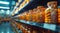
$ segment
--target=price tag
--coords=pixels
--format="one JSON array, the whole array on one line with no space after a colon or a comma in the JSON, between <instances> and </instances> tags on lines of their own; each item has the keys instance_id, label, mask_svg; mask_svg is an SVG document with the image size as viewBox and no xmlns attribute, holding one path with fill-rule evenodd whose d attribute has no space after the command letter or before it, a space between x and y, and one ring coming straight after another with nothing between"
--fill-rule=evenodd
<instances>
[{"instance_id":1,"label":"price tag","mask_svg":"<svg viewBox=\"0 0 60 33\"><path fill-rule=\"evenodd\" d=\"M55 29L56 31L56 25L52 24L44 24L44 28L49 29L54 31Z\"/></svg>"}]
</instances>

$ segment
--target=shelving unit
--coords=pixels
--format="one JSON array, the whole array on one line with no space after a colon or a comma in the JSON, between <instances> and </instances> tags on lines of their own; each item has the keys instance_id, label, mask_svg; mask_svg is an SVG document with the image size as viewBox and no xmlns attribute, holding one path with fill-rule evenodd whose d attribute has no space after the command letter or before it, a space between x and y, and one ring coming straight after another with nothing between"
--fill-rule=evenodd
<instances>
[{"instance_id":1,"label":"shelving unit","mask_svg":"<svg viewBox=\"0 0 60 33\"><path fill-rule=\"evenodd\" d=\"M20 29L19 31L15 24L11 25L14 27L12 28L16 30L15 33L22 33L22 31Z\"/></svg>"},{"instance_id":2,"label":"shelving unit","mask_svg":"<svg viewBox=\"0 0 60 33\"><path fill-rule=\"evenodd\" d=\"M39 23L30 21L20 20L16 20L17 22L26 24L34 26L43 28L48 29L54 31L60 32L60 26L56 25L57 24L53 24L43 23Z\"/></svg>"}]
</instances>

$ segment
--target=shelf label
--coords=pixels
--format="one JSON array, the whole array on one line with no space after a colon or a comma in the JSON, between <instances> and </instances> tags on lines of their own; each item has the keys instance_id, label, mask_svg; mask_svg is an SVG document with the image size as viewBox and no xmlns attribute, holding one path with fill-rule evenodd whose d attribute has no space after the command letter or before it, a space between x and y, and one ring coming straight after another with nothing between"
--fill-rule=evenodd
<instances>
[{"instance_id":1,"label":"shelf label","mask_svg":"<svg viewBox=\"0 0 60 33\"><path fill-rule=\"evenodd\" d=\"M56 29L56 25L52 24L44 24L44 27L43 28L49 29L55 31Z\"/></svg>"}]
</instances>

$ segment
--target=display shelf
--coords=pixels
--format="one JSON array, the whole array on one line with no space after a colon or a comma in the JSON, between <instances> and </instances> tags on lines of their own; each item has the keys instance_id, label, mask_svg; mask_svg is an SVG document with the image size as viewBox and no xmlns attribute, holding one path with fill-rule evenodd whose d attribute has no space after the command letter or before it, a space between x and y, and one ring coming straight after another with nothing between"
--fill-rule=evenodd
<instances>
[{"instance_id":1,"label":"display shelf","mask_svg":"<svg viewBox=\"0 0 60 33\"><path fill-rule=\"evenodd\" d=\"M16 19L16 21L19 21L18 22L30 25L39 27L47 29L54 31L60 32L60 26L59 26L55 24L54 24L42 23L33 22L31 21L19 20Z\"/></svg>"},{"instance_id":2,"label":"display shelf","mask_svg":"<svg viewBox=\"0 0 60 33\"><path fill-rule=\"evenodd\" d=\"M15 24L13 24L14 27L17 33L22 33L22 31L20 29L19 31Z\"/></svg>"}]
</instances>

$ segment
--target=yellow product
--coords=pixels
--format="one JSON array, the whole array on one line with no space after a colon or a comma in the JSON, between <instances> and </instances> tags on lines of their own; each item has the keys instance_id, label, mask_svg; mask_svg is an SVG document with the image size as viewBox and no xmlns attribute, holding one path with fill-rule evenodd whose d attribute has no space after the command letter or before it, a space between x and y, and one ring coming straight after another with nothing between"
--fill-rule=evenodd
<instances>
[{"instance_id":1,"label":"yellow product","mask_svg":"<svg viewBox=\"0 0 60 33\"><path fill-rule=\"evenodd\" d=\"M51 14L50 9L46 10L45 11L45 23L50 23L51 19Z\"/></svg>"},{"instance_id":2,"label":"yellow product","mask_svg":"<svg viewBox=\"0 0 60 33\"><path fill-rule=\"evenodd\" d=\"M20 20L22 20L22 16L20 16Z\"/></svg>"},{"instance_id":3,"label":"yellow product","mask_svg":"<svg viewBox=\"0 0 60 33\"><path fill-rule=\"evenodd\" d=\"M27 17L28 13L26 11L25 13L25 19L27 22Z\"/></svg>"},{"instance_id":4,"label":"yellow product","mask_svg":"<svg viewBox=\"0 0 60 33\"><path fill-rule=\"evenodd\" d=\"M45 16L44 18L45 14L45 7L43 6L38 6L37 9L38 13L37 13L39 16L38 15L40 22L44 23L42 22L45 22Z\"/></svg>"},{"instance_id":5,"label":"yellow product","mask_svg":"<svg viewBox=\"0 0 60 33\"><path fill-rule=\"evenodd\" d=\"M27 14L26 16L26 20L29 21L30 21L30 14Z\"/></svg>"},{"instance_id":6,"label":"yellow product","mask_svg":"<svg viewBox=\"0 0 60 33\"><path fill-rule=\"evenodd\" d=\"M36 13L36 22L40 22L40 13Z\"/></svg>"},{"instance_id":7,"label":"yellow product","mask_svg":"<svg viewBox=\"0 0 60 33\"><path fill-rule=\"evenodd\" d=\"M42 9L40 13L42 14L40 14L41 18L41 21L42 23L45 22L45 16L44 18L45 14L45 13Z\"/></svg>"},{"instance_id":8,"label":"yellow product","mask_svg":"<svg viewBox=\"0 0 60 33\"><path fill-rule=\"evenodd\" d=\"M20 20L24 20L25 18L24 14L23 16L22 14L19 18Z\"/></svg>"},{"instance_id":9,"label":"yellow product","mask_svg":"<svg viewBox=\"0 0 60 33\"><path fill-rule=\"evenodd\" d=\"M58 8L58 23L60 23L60 8Z\"/></svg>"},{"instance_id":10,"label":"yellow product","mask_svg":"<svg viewBox=\"0 0 60 33\"><path fill-rule=\"evenodd\" d=\"M45 11L45 22L52 23L56 23L57 21L57 9L52 9L54 10L51 9L49 9Z\"/></svg>"},{"instance_id":11,"label":"yellow product","mask_svg":"<svg viewBox=\"0 0 60 33\"><path fill-rule=\"evenodd\" d=\"M57 21L57 2L55 1L50 1L52 2L48 2L47 5L48 7L45 11L45 22L52 23L56 23Z\"/></svg>"},{"instance_id":12,"label":"yellow product","mask_svg":"<svg viewBox=\"0 0 60 33\"><path fill-rule=\"evenodd\" d=\"M19 25L18 23L17 28L20 29L20 24Z\"/></svg>"},{"instance_id":13,"label":"yellow product","mask_svg":"<svg viewBox=\"0 0 60 33\"><path fill-rule=\"evenodd\" d=\"M22 17L22 20L24 20L25 16L24 18L24 14Z\"/></svg>"},{"instance_id":14,"label":"yellow product","mask_svg":"<svg viewBox=\"0 0 60 33\"><path fill-rule=\"evenodd\" d=\"M36 17L35 19L36 16L33 12L32 17L32 21L35 22L35 21Z\"/></svg>"}]
</instances>

